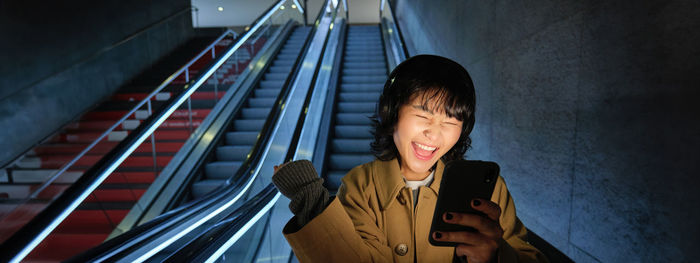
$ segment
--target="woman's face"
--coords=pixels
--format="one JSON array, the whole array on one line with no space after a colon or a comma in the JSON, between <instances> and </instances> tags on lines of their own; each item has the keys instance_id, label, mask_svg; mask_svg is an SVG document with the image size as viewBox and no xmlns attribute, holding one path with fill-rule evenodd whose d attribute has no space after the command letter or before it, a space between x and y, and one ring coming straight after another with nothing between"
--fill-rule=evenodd
<instances>
[{"instance_id":1,"label":"woman's face","mask_svg":"<svg viewBox=\"0 0 700 263\"><path fill-rule=\"evenodd\" d=\"M441 107L437 107L437 103L431 99L427 104L428 108L423 108L422 104L421 96L415 96L410 102L400 107L399 111L398 120L393 136L394 142L401 158L401 171L404 177L408 180L421 180L427 177L430 173L429 169L447 152L455 145L459 138L461 133L463 122L447 116Z\"/></svg>"}]
</instances>

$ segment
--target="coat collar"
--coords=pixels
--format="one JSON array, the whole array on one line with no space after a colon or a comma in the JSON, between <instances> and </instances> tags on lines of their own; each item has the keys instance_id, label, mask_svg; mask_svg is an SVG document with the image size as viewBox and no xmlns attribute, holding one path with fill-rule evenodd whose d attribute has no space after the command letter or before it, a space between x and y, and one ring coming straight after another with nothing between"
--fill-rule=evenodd
<instances>
[{"instance_id":1,"label":"coat collar","mask_svg":"<svg viewBox=\"0 0 700 263\"><path fill-rule=\"evenodd\" d=\"M382 210L386 210L397 198L402 188L406 187L406 185L401 174L398 159L395 158L389 161L384 161L376 160L373 169L373 178L377 185L376 189ZM442 160L438 160L433 181L429 187L434 193L437 196L439 189L444 167Z\"/></svg>"}]
</instances>

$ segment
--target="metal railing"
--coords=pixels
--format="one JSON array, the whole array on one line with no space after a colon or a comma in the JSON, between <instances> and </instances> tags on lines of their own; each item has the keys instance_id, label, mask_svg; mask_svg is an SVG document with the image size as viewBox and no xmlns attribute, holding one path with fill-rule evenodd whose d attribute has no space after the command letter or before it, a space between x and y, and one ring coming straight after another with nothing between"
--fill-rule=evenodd
<instances>
[{"instance_id":1,"label":"metal railing","mask_svg":"<svg viewBox=\"0 0 700 263\"><path fill-rule=\"evenodd\" d=\"M380 18L382 33L384 40L385 50L387 53L387 63L389 71L390 71L401 62L410 57L407 47L405 45L404 39L393 9L389 0L382 0L380 6Z\"/></svg>"}]
</instances>

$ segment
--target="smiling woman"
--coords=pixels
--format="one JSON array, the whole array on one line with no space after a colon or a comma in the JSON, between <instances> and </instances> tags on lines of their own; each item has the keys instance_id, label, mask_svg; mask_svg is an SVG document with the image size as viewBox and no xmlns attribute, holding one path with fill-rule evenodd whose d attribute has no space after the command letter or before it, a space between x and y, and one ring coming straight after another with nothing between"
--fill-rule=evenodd
<instances>
[{"instance_id":1,"label":"smiling woman","mask_svg":"<svg viewBox=\"0 0 700 263\"><path fill-rule=\"evenodd\" d=\"M471 143L469 135L474 126L475 94L471 78L462 66L446 58L429 55L420 55L408 59L395 68L386 82L373 121L374 142L370 145L377 160L354 168L344 178L335 198L329 196L310 161L302 160L285 164L275 171L273 181L283 194L291 199L290 208L295 215L284 228L284 233L300 262L451 262L455 261L484 262L548 262L541 253L525 241L527 231L515 214L515 206L503 179L499 175L491 200L477 199L466 205L484 214L480 215L447 212L442 217L446 223L471 227L476 232L429 232L446 161L461 160ZM438 241L457 243L455 247L432 246L428 239L429 235ZM464 176L475 176L465 171Z\"/></svg>"},{"instance_id":2,"label":"smiling woman","mask_svg":"<svg viewBox=\"0 0 700 263\"><path fill-rule=\"evenodd\" d=\"M408 180L423 180L441 157L445 162L462 158L471 142L469 135L474 125L475 95L472 81L465 69L451 60L436 56L422 55L414 57L399 65L389 77L379 101L378 110L373 122L375 140L371 146L378 159L385 161L398 158L403 176Z\"/></svg>"}]
</instances>

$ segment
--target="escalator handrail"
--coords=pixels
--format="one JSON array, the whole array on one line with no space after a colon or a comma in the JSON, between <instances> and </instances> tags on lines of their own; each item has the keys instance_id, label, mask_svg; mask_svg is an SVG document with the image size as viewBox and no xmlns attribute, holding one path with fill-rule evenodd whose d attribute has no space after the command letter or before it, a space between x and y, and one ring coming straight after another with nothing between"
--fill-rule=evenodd
<instances>
[{"instance_id":1,"label":"escalator handrail","mask_svg":"<svg viewBox=\"0 0 700 263\"><path fill-rule=\"evenodd\" d=\"M269 211L281 195L272 183L269 185L225 218L215 225L209 228L196 238L189 242L175 253L171 254L165 262L171 261L175 261L185 255L189 258L196 262L213 262L221 256L225 250L233 244L246 233L240 229L248 229L254 225L263 215Z\"/></svg>"},{"instance_id":2,"label":"escalator handrail","mask_svg":"<svg viewBox=\"0 0 700 263\"><path fill-rule=\"evenodd\" d=\"M397 44L401 45L401 52L404 54L401 54L404 60L411 56L405 44L404 38L401 29L394 11L391 5L392 0L382 0L380 6L380 21L383 16L385 7L386 5L389 10L389 14L394 22L392 24L393 30L397 32L399 43ZM398 64L402 61L397 61Z\"/></svg>"},{"instance_id":3,"label":"escalator handrail","mask_svg":"<svg viewBox=\"0 0 700 263\"><path fill-rule=\"evenodd\" d=\"M27 255L54 229L110 174L149 136L186 100L249 38L254 34L257 30L276 10L286 0L279 0L257 19L253 27L246 31L224 55L218 58L201 74L193 81L191 86L187 85L185 91L172 100L173 102L157 114L149 117L145 123L141 125L129 136L124 140L112 151L91 168L62 194L23 227L9 238L1 246L0 261L19 262Z\"/></svg>"}]
</instances>

